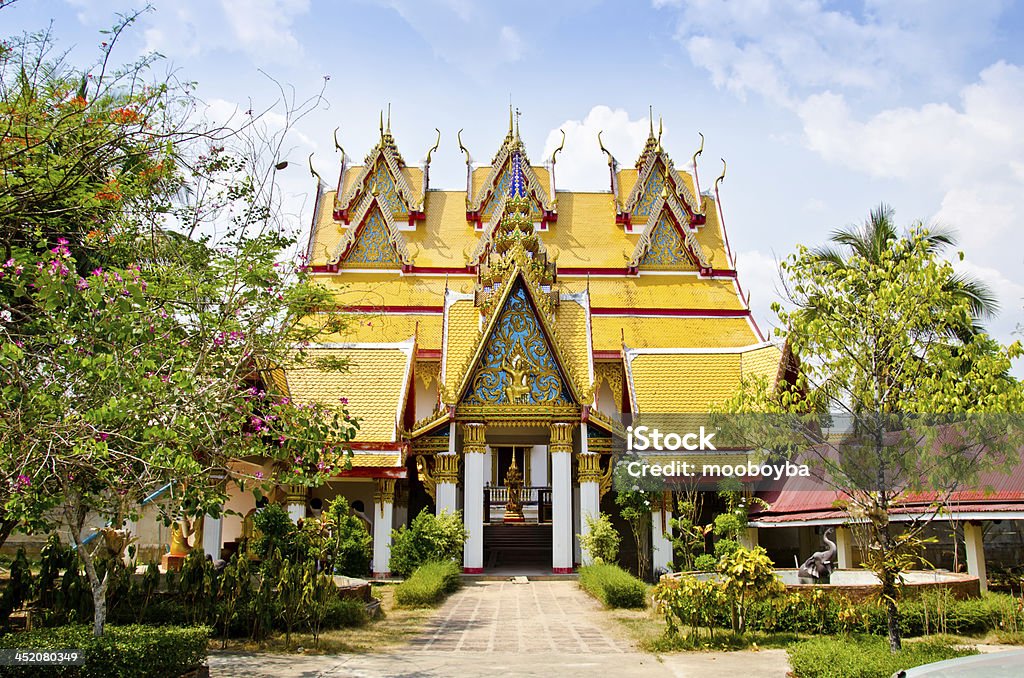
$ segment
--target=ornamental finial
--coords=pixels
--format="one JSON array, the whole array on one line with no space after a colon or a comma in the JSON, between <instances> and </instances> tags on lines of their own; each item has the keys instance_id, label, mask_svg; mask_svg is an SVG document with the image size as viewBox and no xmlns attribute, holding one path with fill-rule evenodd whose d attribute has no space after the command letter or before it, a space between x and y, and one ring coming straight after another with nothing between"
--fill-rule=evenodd
<instances>
[{"instance_id":1,"label":"ornamental finial","mask_svg":"<svg viewBox=\"0 0 1024 678\"><path fill-rule=\"evenodd\" d=\"M383 141L384 133L384 125L383 110L381 110L380 113L380 121L379 126L380 136Z\"/></svg>"},{"instance_id":2,"label":"ornamental finial","mask_svg":"<svg viewBox=\"0 0 1024 678\"><path fill-rule=\"evenodd\" d=\"M662 154L663 150L661 140L663 132L663 121L661 116L659 114L659 129L657 139L657 152Z\"/></svg>"},{"instance_id":3,"label":"ornamental finial","mask_svg":"<svg viewBox=\"0 0 1024 678\"><path fill-rule=\"evenodd\" d=\"M432 153L438 149L441 137L440 129L434 128L437 133L437 139L433 147L429 149L426 158L426 163L429 167L431 161Z\"/></svg>"},{"instance_id":4,"label":"ornamental finial","mask_svg":"<svg viewBox=\"0 0 1024 678\"><path fill-rule=\"evenodd\" d=\"M324 183L322 178L319 174L315 169L312 163L313 153L310 153L308 159L308 163L311 175L317 179L319 183Z\"/></svg>"},{"instance_id":5,"label":"ornamental finial","mask_svg":"<svg viewBox=\"0 0 1024 678\"><path fill-rule=\"evenodd\" d=\"M649 137L654 137L653 122L653 106L649 104Z\"/></svg>"},{"instance_id":6,"label":"ornamental finial","mask_svg":"<svg viewBox=\"0 0 1024 678\"><path fill-rule=\"evenodd\" d=\"M555 149L551 157L551 162L553 166L556 161L556 154L564 149L565 140L566 136L564 130L560 130L562 137L561 143L559 147Z\"/></svg>"},{"instance_id":7,"label":"ornamental finial","mask_svg":"<svg viewBox=\"0 0 1024 678\"><path fill-rule=\"evenodd\" d=\"M508 133L510 137L513 133L513 107L510 101L509 108L509 116Z\"/></svg>"},{"instance_id":8,"label":"ornamental finial","mask_svg":"<svg viewBox=\"0 0 1024 678\"><path fill-rule=\"evenodd\" d=\"M339 127L335 127L333 134L333 138L336 151L341 152L343 160L345 156L345 152L343 148L339 143L337 134Z\"/></svg>"},{"instance_id":9,"label":"ornamental finial","mask_svg":"<svg viewBox=\"0 0 1024 678\"><path fill-rule=\"evenodd\" d=\"M701 155L703 151L705 138L701 132L698 132L701 140L700 146L697 151L693 154L692 159L692 163L695 169L697 164L697 157Z\"/></svg>"},{"instance_id":10,"label":"ornamental finial","mask_svg":"<svg viewBox=\"0 0 1024 678\"><path fill-rule=\"evenodd\" d=\"M603 130L598 131L598 140L601 151L605 153L608 157L608 163L611 167L614 163L614 159L611 153L604 146L601 137Z\"/></svg>"},{"instance_id":11,"label":"ornamental finial","mask_svg":"<svg viewBox=\"0 0 1024 678\"><path fill-rule=\"evenodd\" d=\"M715 181L714 188L717 195L719 183L725 179L727 167L726 161L722 157L723 166L722 171L719 177Z\"/></svg>"},{"instance_id":12,"label":"ornamental finial","mask_svg":"<svg viewBox=\"0 0 1024 678\"><path fill-rule=\"evenodd\" d=\"M460 129L457 134L457 138L460 150L466 155L466 161L468 166L472 162L470 154L467 148L463 144L461 140L461 133L464 129Z\"/></svg>"},{"instance_id":13,"label":"ornamental finial","mask_svg":"<svg viewBox=\"0 0 1024 678\"><path fill-rule=\"evenodd\" d=\"M515 114L515 136L517 140L520 138L519 127L519 119L521 115L521 111L516 107Z\"/></svg>"}]
</instances>

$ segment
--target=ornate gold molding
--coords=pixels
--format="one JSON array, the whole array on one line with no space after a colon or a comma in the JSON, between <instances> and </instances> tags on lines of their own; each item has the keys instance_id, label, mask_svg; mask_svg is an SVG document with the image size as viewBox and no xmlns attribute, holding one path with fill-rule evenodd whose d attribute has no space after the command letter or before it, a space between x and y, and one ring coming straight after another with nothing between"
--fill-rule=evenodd
<instances>
[{"instance_id":1,"label":"ornate gold molding","mask_svg":"<svg viewBox=\"0 0 1024 678\"><path fill-rule=\"evenodd\" d=\"M393 504L395 496L395 479L380 478L376 480L376 490L374 496L374 501L376 505L380 506L380 515L384 516L384 504Z\"/></svg>"},{"instance_id":2,"label":"ornate gold molding","mask_svg":"<svg viewBox=\"0 0 1024 678\"><path fill-rule=\"evenodd\" d=\"M580 454L578 457L578 478L580 483L594 482L599 483L601 479L600 459L600 455L596 454Z\"/></svg>"},{"instance_id":3,"label":"ornate gold molding","mask_svg":"<svg viewBox=\"0 0 1024 678\"><path fill-rule=\"evenodd\" d=\"M599 483L599 495L602 499L611 488L613 477L613 473L615 466L615 457L609 457L607 469L600 474Z\"/></svg>"},{"instance_id":4,"label":"ornate gold molding","mask_svg":"<svg viewBox=\"0 0 1024 678\"><path fill-rule=\"evenodd\" d=\"M463 431L463 454L478 453L483 455L486 451L485 435L486 433L486 425L481 423L466 423L462 425Z\"/></svg>"},{"instance_id":5,"label":"ornate gold molding","mask_svg":"<svg viewBox=\"0 0 1024 678\"><path fill-rule=\"evenodd\" d=\"M443 454L434 456L434 476L437 483L448 483L457 484L459 479L459 456L452 454Z\"/></svg>"},{"instance_id":6,"label":"ornate gold molding","mask_svg":"<svg viewBox=\"0 0 1024 678\"><path fill-rule=\"evenodd\" d=\"M560 453L572 453L572 431L575 425L562 422L556 422L551 424L550 429L550 447L549 449L551 454Z\"/></svg>"},{"instance_id":7,"label":"ornate gold molding","mask_svg":"<svg viewBox=\"0 0 1024 678\"><path fill-rule=\"evenodd\" d=\"M308 488L304 485L287 485L283 487L285 495L285 503L305 503L308 495Z\"/></svg>"},{"instance_id":8,"label":"ornate gold molding","mask_svg":"<svg viewBox=\"0 0 1024 678\"><path fill-rule=\"evenodd\" d=\"M420 481L431 500L436 501L436 479L429 469L430 463L429 458L422 456L416 457L416 467L418 472L418 476Z\"/></svg>"}]
</instances>

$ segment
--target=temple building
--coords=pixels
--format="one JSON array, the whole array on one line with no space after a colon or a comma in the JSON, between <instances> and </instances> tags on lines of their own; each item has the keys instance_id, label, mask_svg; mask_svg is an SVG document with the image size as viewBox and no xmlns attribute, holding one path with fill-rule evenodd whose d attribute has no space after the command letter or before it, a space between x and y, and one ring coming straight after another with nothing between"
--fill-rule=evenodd
<instances>
[{"instance_id":1,"label":"temple building","mask_svg":"<svg viewBox=\"0 0 1024 678\"><path fill-rule=\"evenodd\" d=\"M556 184L557 151L542 164L532 164L510 113L508 132L488 163L475 163L459 139L466 156L466 185L456 190L437 190L429 184L430 154L417 166L406 163L387 122L361 164L351 163L343 151L336 187L319 186L306 255L318 282L334 291L336 306L322 311L342 317L347 329L308 349L311 356L346 360L349 370L340 373L311 366L289 370L277 386L294 400L336 403L342 397L361 426L353 444L352 468L318 489L282 488L281 496L294 518L315 514L327 499L342 492L372 524L374 574L387 574L391 531L424 509L462 512L468 534L464 558L465 573L523 563L565 574L586 560L577 536L587 530L587 519L610 505L612 454L624 436L623 415L699 412L733 394L744 376L777 376L782 352L761 335L739 283L715 190L701 192L693 163L687 172L677 169L652 126L644 148L631 167L623 167L607 149L609 189L595 192L561 191ZM663 535L672 508L668 501L651 511L654 568L664 568L671 560L671 545ZM205 539L226 544L241 535L241 519L231 515L207 525ZM253 499L240 493L228 506L243 516Z\"/></svg>"}]
</instances>

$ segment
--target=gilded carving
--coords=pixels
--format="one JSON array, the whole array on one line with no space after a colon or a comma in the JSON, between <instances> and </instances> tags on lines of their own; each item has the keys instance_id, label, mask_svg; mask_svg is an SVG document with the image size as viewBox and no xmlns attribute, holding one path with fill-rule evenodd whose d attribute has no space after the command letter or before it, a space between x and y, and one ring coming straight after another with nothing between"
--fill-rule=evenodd
<instances>
[{"instance_id":1,"label":"gilded carving","mask_svg":"<svg viewBox=\"0 0 1024 678\"><path fill-rule=\"evenodd\" d=\"M509 295L483 350L472 378L464 403L468 405L501 404L569 404L573 401L554 358L552 349L542 331L540 321L532 306L522 285L518 285Z\"/></svg>"},{"instance_id":2,"label":"gilded carving","mask_svg":"<svg viewBox=\"0 0 1024 678\"><path fill-rule=\"evenodd\" d=\"M549 449L551 454L560 453L572 453L572 432L575 425L562 422L551 423L550 432L550 445Z\"/></svg>"},{"instance_id":3,"label":"gilded carving","mask_svg":"<svg viewBox=\"0 0 1024 678\"><path fill-rule=\"evenodd\" d=\"M393 504L395 496L395 479L379 478L376 481L376 490L374 496L374 501L380 508L380 515L384 516L384 504Z\"/></svg>"},{"instance_id":4,"label":"gilded carving","mask_svg":"<svg viewBox=\"0 0 1024 678\"><path fill-rule=\"evenodd\" d=\"M436 485L437 481L429 469L430 463L429 458L422 456L416 457L416 466L419 479L429 497L436 502Z\"/></svg>"},{"instance_id":5,"label":"gilded carving","mask_svg":"<svg viewBox=\"0 0 1024 678\"><path fill-rule=\"evenodd\" d=\"M580 454L578 457L578 477L580 483L592 482L599 483L601 479L600 459L600 455L596 454Z\"/></svg>"},{"instance_id":6,"label":"gilded carving","mask_svg":"<svg viewBox=\"0 0 1024 678\"><path fill-rule=\"evenodd\" d=\"M434 476L437 483L446 483L457 484L459 480L459 456L452 454L444 454L434 456Z\"/></svg>"}]
</instances>

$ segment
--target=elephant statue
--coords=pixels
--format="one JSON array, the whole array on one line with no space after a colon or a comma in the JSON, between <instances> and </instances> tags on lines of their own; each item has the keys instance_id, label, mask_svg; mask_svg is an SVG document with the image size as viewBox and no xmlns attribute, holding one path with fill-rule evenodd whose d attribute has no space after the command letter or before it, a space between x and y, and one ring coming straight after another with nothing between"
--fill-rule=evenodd
<instances>
[{"instance_id":1,"label":"elephant statue","mask_svg":"<svg viewBox=\"0 0 1024 678\"><path fill-rule=\"evenodd\" d=\"M830 576L834 568L833 563L837 550L836 544L829 539L829 534L833 531L831 527L824 532L823 538L828 550L813 553L800 567L798 571L798 577L801 584L829 584Z\"/></svg>"}]
</instances>

